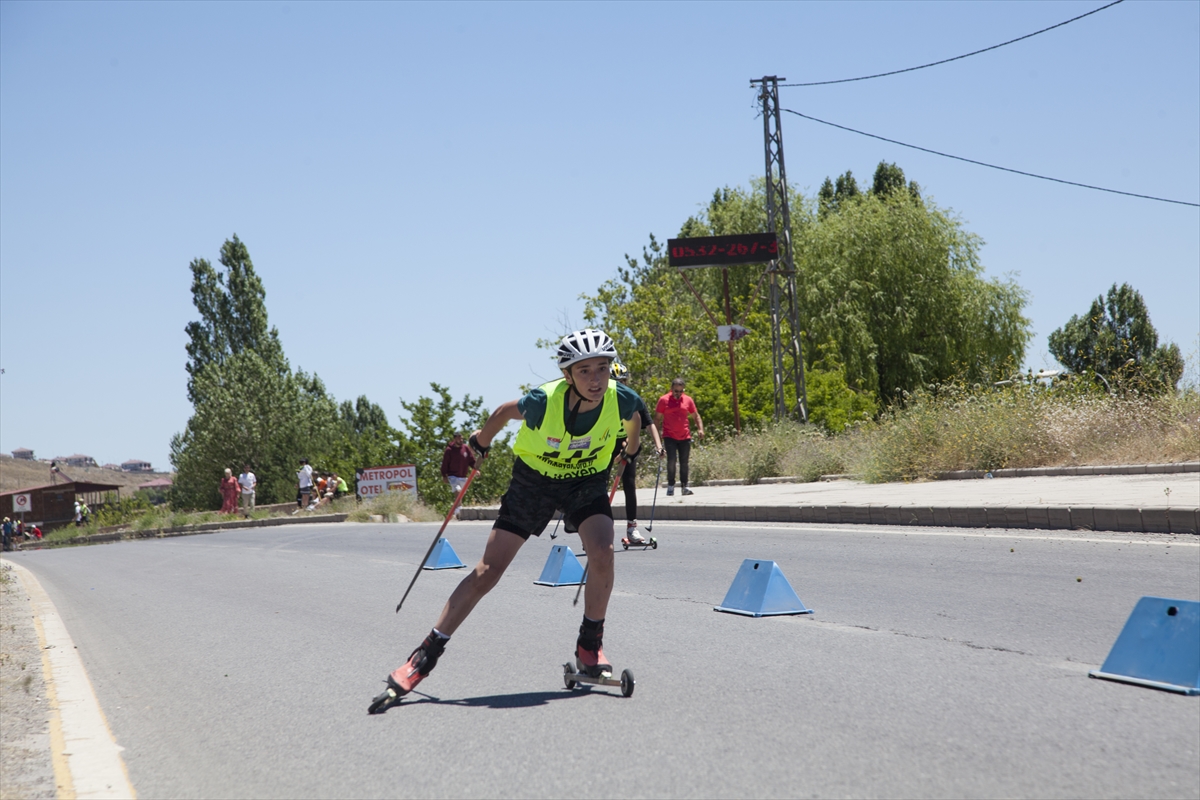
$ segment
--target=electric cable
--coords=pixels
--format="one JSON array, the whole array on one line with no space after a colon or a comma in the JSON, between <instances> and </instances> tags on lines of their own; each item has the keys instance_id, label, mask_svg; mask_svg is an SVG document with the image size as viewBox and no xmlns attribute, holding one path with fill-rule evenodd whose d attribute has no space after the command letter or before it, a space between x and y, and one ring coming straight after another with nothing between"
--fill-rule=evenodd
<instances>
[{"instance_id":1,"label":"electric cable","mask_svg":"<svg viewBox=\"0 0 1200 800\"><path fill-rule=\"evenodd\" d=\"M802 118L853 133L908 148L939 156L1011 173L1068 185L1126 196L1200 208L1200 203L1177 200L1123 191L1056 178L992 164L972 159L954 155L876 135L824 120L789 109L782 110Z\"/></svg>"},{"instance_id":2,"label":"electric cable","mask_svg":"<svg viewBox=\"0 0 1200 800\"><path fill-rule=\"evenodd\" d=\"M881 73L851 78L823 81L799 83L778 84L782 87L806 87L845 83L872 79L910 72L944 64L987 52L1024 40L1069 24L1112 7L1125 1L1115 0L1101 7L1051 26L999 44L957 56L917 66Z\"/></svg>"}]
</instances>

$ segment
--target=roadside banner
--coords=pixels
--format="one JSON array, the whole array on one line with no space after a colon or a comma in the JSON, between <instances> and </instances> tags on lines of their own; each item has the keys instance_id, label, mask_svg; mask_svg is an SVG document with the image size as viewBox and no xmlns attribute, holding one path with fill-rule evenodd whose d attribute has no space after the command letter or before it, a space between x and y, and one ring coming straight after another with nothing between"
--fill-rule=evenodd
<instances>
[{"instance_id":1,"label":"roadside banner","mask_svg":"<svg viewBox=\"0 0 1200 800\"><path fill-rule=\"evenodd\" d=\"M389 493L406 493L415 499L417 495L417 481L415 464L399 465L364 468L356 470L358 498L366 500Z\"/></svg>"},{"instance_id":2,"label":"roadside banner","mask_svg":"<svg viewBox=\"0 0 1200 800\"><path fill-rule=\"evenodd\" d=\"M22 494L13 494L13 509L14 513L27 513L31 511L32 505L32 496L29 492Z\"/></svg>"}]
</instances>

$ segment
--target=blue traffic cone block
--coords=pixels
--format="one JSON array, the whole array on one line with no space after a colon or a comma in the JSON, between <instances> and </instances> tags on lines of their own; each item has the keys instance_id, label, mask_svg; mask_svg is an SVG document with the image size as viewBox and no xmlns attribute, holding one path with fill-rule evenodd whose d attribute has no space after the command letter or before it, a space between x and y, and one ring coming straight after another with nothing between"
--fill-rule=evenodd
<instances>
[{"instance_id":1,"label":"blue traffic cone block","mask_svg":"<svg viewBox=\"0 0 1200 800\"><path fill-rule=\"evenodd\" d=\"M462 568L466 566L459 558L450 543L444 538L440 538L424 564L423 569L435 570L453 568Z\"/></svg>"},{"instance_id":2,"label":"blue traffic cone block","mask_svg":"<svg viewBox=\"0 0 1200 800\"><path fill-rule=\"evenodd\" d=\"M553 586L576 585L583 583L584 573L583 567L569 546L561 545L555 545L552 549L542 571L540 578L533 583L540 585Z\"/></svg>"},{"instance_id":3,"label":"blue traffic cone block","mask_svg":"<svg viewBox=\"0 0 1200 800\"><path fill-rule=\"evenodd\" d=\"M772 561L746 559L739 570L721 605L713 610L757 617L777 615L794 615L815 613L805 607L776 563Z\"/></svg>"},{"instance_id":4,"label":"blue traffic cone block","mask_svg":"<svg viewBox=\"0 0 1200 800\"><path fill-rule=\"evenodd\" d=\"M1130 683L1194 696L1200 694L1200 602L1147 596L1139 600L1100 669L1088 672L1091 677Z\"/></svg>"}]
</instances>

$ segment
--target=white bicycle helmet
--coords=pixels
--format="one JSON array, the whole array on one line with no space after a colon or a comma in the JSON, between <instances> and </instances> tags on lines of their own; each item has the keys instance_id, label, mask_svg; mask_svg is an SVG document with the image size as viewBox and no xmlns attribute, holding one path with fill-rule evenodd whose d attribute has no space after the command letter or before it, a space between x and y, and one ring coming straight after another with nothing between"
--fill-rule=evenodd
<instances>
[{"instance_id":1,"label":"white bicycle helmet","mask_svg":"<svg viewBox=\"0 0 1200 800\"><path fill-rule=\"evenodd\" d=\"M618 356L614 343L608 335L601 331L593 329L584 329L569 334L563 338L557 351L557 365L561 368L567 368L576 363L588 359L600 357L616 360Z\"/></svg>"}]
</instances>

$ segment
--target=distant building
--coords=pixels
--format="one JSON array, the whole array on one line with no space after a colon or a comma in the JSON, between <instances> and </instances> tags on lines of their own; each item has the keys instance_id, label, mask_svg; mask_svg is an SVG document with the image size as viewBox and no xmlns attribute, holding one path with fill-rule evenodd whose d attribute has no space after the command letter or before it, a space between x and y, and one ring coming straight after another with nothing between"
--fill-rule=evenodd
<instances>
[{"instance_id":1,"label":"distant building","mask_svg":"<svg viewBox=\"0 0 1200 800\"><path fill-rule=\"evenodd\" d=\"M120 469L125 472L153 472L152 463L140 460L131 459L124 462L120 465Z\"/></svg>"},{"instance_id":2,"label":"distant building","mask_svg":"<svg viewBox=\"0 0 1200 800\"><path fill-rule=\"evenodd\" d=\"M78 481L68 481L63 483L30 487L0 492L0 508L5 509L5 514L11 514L16 507L14 495L24 495L29 502L29 511L21 514L26 523L35 522L45 528L53 528L68 524L73 520L75 499L80 499L87 503L93 512L117 499L120 485Z\"/></svg>"},{"instance_id":3,"label":"distant building","mask_svg":"<svg viewBox=\"0 0 1200 800\"><path fill-rule=\"evenodd\" d=\"M116 464L112 463L106 463L100 468L116 471L121 471L122 469L121 465Z\"/></svg>"},{"instance_id":4,"label":"distant building","mask_svg":"<svg viewBox=\"0 0 1200 800\"><path fill-rule=\"evenodd\" d=\"M34 451L26 448L19 448L11 452L13 458L21 460L34 460Z\"/></svg>"},{"instance_id":5,"label":"distant building","mask_svg":"<svg viewBox=\"0 0 1200 800\"><path fill-rule=\"evenodd\" d=\"M90 456L79 454L76 454L64 457L59 457L53 460L59 463L75 467L97 467L98 465L94 458Z\"/></svg>"}]
</instances>

